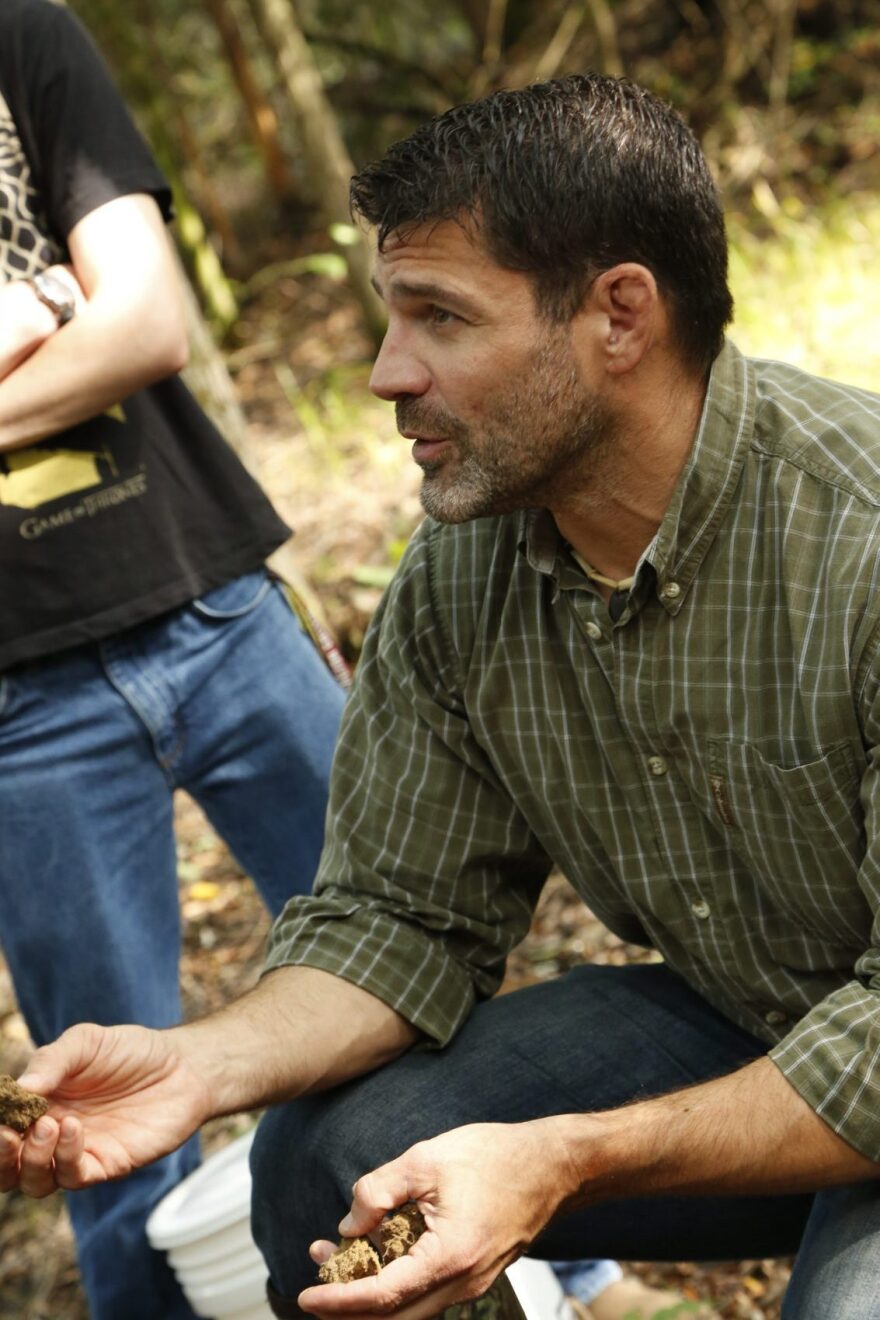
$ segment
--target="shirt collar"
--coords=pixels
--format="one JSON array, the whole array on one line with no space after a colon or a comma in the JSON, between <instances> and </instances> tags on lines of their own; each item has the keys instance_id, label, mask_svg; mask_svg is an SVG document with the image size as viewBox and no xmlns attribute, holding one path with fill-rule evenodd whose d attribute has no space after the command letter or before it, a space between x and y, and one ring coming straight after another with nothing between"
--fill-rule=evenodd
<instances>
[{"instance_id":1,"label":"shirt collar","mask_svg":"<svg viewBox=\"0 0 880 1320\"><path fill-rule=\"evenodd\" d=\"M756 401L754 376L749 361L727 340L712 368L708 388L694 443L660 526L646 556L656 570L659 597L670 614L678 612L733 498L753 435Z\"/></svg>"},{"instance_id":2,"label":"shirt collar","mask_svg":"<svg viewBox=\"0 0 880 1320\"><path fill-rule=\"evenodd\" d=\"M561 564L562 539L552 515L545 508L528 509L519 515L520 524L518 546L533 569L558 581Z\"/></svg>"},{"instance_id":3,"label":"shirt collar","mask_svg":"<svg viewBox=\"0 0 880 1320\"><path fill-rule=\"evenodd\" d=\"M750 364L728 340L713 365L694 444L656 535L640 559L636 581L645 562L655 570L658 596L670 615L677 613L733 497L753 433L755 409L755 386ZM580 572L564 552L564 543L550 512L541 508L521 513L519 547L532 568L552 578L556 588L582 584ZM569 572L576 575L571 582L566 580Z\"/></svg>"}]
</instances>

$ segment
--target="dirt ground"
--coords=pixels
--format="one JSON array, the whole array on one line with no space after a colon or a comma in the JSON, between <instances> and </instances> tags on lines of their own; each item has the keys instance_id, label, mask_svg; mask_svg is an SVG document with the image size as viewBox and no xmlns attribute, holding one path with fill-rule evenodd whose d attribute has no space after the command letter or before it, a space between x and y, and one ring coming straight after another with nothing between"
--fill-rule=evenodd
<instances>
[{"instance_id":1,"label":"dirt ground","mask_svg":"<svg viewBox=\"0 0 880 1320\"><path fill-rule=\"evenodd\" d=\"M297 528L294 558L317 586L328 616L350 653L354 653L389 570L418 517L417 476L388 408L369 403L365 395L367 347L359 334L356 315L344 296L320 280L282 281L267 299L247 307L229 360L251 423L255 465L280 508ZM177 811L180 894L185 928L181 972L186 1016L203 1015L252 984L258 974L268 922L250 884L192 802L181 795ZM64 1209L58 1198L36 1203L14 1195L0 1198L0 1320L87 1320ZM582 959L618 963L649 958L650 953L621 944L584 907L560 876L549 881L528 938L511 959L507 987L553 976ZM633 1266L645 1278L679 1289L688 1299L713 1299L723 1320L774 1320L789 1272L786 1262L749 1261L728 1265ZM0 1072L20 1073L31 1049L6 969L0 961ZM206 1128L205 1150L217 1149L247 1125L248 1119L225 1119Z\"/></svg>"}]
</instances>

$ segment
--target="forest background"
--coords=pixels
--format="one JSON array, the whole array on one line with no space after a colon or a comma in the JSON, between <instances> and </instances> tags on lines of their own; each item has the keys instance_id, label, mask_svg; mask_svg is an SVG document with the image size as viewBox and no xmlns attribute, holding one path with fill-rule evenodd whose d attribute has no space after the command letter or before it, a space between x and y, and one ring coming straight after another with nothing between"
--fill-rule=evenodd
<instances>
[{"instance_id":1,"label":"forest background","mask_svg":"<svg viewBox=\"0 0 880 1320\"><path fill-rule=\"evenodd\" d=\"M368 368L382 329L382 313L369 290L370 244L349 223L346 184L351 171L436 112L494 89L590 68L630 76L674 103L701 138L726 202L737 313L732 335L741 348L876 390L880 371L880 0L383 0L127 0L69 0L96 39L176 192L176 240L192 290L190 383L298 532L279 567L297 580L355 664L365 627L419 517L418 476L388 408L367 393ZM200 1015L254 982L267 925L249 883L190 801L182 798L178 812L180 886L184 921L183 986L187 1014ZM36 1204L13 1195L0 1200L0 1320L87 1320L61 1201ZM548 884L529 937L511 960L507 986L552 976L583 957L615 962L651 957L611 937L555 875ZM713 1298L727 1320L776 1318L787 1275L786 1262L635 1268L694 1297ZM31 1049L7 973L0 962L0 1071L20 1072ZM215 1149L250 1121L232 1119L208 1126L205 1146Z\"/></svg>"}]
</instances>

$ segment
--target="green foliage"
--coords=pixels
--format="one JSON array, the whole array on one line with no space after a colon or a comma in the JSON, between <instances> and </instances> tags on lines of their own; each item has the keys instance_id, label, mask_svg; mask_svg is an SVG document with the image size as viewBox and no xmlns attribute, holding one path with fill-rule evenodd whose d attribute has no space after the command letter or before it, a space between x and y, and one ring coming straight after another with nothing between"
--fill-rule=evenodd
<instances>
[{"instance_id":1,"label":"green foliage","mask_svg":"<svg viewBox=\"0 0 880 1320\"><path fill-rule=\"evenodd\" d=\"M641 1310L628 1312L622 1320L679 1320L683 1317L696 1314L700 1309L700 1303L684 1301L669 1307L665 1307L647 1316Z\"/></svg>"},{"instance_id":2,"label":"green foliage","mask_svg":"<svg viewBox=\"0 0 880 1320\"><path fill-rule=\"evenodd\" d=\"M238 317L238 306L232 286L224 272L216 251L209 243L202 218L194 207L178 193L176 197L177 229L180 244L187 258L194 285L200 296L208 321L218 338L222 337Z\"/></svg>"},{"instance_id":3,"label":"green foliage","mask_svg":"<svg viewBox=\"0 0 880 1320\"><path fill-rule=\"evenodd\" d=\"M790 361L810 371L876 391L880 382L880 221L880 196L831 201L821 210L807 206L793 195L775 207L765 195L760 216L735 214L730 218L731 256L731 282L736 300L736 317L732 336L745 352Z\"/></svg>"},{"instance_id":4,"label":"green foliage","mask_svg":"<svg viewBox=\"0 0 880 1320\"><path fill-rule=\"evenodd\" d=\"M352 225L336 223L330 225L328 231L333 242L342 247L348 247L352 246L359 241L359 237L357 229Z\"/></svg>"},{"instance_id":5,"label":"green foliage","mask_svg":"<svg viewBox=\"0 0 880 1320\"><path fill-rule=\"evenodd\" d=\"M345 279L347 271L344 259L338 253L326 252L314 252L303 256L262 266L248 281L241 286L241 296L243 300L257 296L274 285L280 280L286 277L298 278L304 275L315 275L337 282Z\"/></svg>"},{"instance_id":6,"label":"green foliage","mask_svg":"<svg viewBox=\"0 0 880 1320\"><path fill-rule=\"evenodd\" d=\"M356 585L377 588L383 591L389 584L394 574L395 564L379 566L365 565L359 566L352 572L352 579Z\"/></svg>"},{"instance_id":7,"label":"green foliage","mask_svg":"<svg viewBox=\"0 0 880 1320\"><path fill-rule=\"evenodd\" d=\"M304 383L299 381L288 364L281 362L275 366L276 377L301 428L304 437L313 454L329 474L340 474L345 464L345 457L353 438L363 428L366 387L366 373L363 367L334 367L322 372Z\"/></svg>"}]
</instances>

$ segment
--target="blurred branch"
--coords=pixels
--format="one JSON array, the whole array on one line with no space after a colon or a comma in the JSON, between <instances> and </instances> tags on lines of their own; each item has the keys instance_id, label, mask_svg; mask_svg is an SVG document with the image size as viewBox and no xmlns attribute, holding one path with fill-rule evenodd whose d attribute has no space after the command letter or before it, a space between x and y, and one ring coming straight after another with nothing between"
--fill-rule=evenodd
<instances>
[{"instance_id":1,"label":"blurred branch","mask_svg":"<svg viewBox=\"0 0 880 1320\"><path fill-rule=\"evenodd\" d=\"M674 0L674 5L686 23L692 28L694 32L703 35L711 32L712 26L709 20L700 8L696 0Z\"/></svg>"},{"instance_id":2,"label":"blurred branch","mask_svg":"<svg viewBox=\"0 0 880 1320\"><path fill-rule=\"evenodd\" d=\"M624 67L619 44L616 24L609 0L586 0L596 32L601 54L601 68L604 73L613 77L623 77Z\"/></svg>"},{"instance_id":3,"label":"blurred branch","mask_svg":"<svg viewBox=\"0 0 880 1320\"><path fill-rule=\"evenodd\" d=\"M174 97L174 129L185 164L195 183L195 194L199 210L204 212L220 248L221 264L229 263L232 268L240 267L242 258L241 247L228 213L219 196L204 159L200 142L192 127L181 98Z\"/></svg>"},{"instance_id":4,"label":"blurred branch","mask_svg":"<svg viewBox=\"0 0 880 1320\"><path fill-rule=\"evenodd\" d=\"M385 317L382 306L371 285L372 254L367 241L361 232L350 230L349 185L353 166L310 48L299 25L289 0L253 0L259 10L264 30L270 41L311 182L319 198L325 221L331 229L338 226L350 231L352 241L338 246L346 262L352 289L360 304L369 333L378 346L384 333Z\"/></svg>"},{"instance_id":5,"label":"blurred branch","mask_svg":"<svg viewBox=\"0 0 880 1320\"><path fill-rule=\"evenodd\" d=\"M485 94L496 83L505 65L501 57L503 31L507 12L507 0L489 0L489 5L482 34L482 55L480 63L473 69L467 81L467 89L465 94L468 99L475 99Z\"/></svg>"},{"instance_id":6,"label":"blurred branch","mask_svg":"<svg viewBox=\"0 0 880 1320\"><path fill-rule=\"evenodd\" d=\"M427 84L442 96L443 104L438 109L448 109L455 101L460 89L458 81L452 86L437 72L423 65L416 65L392 51L372 45L361 39L352 39L340 34L303 28L303 34L310 45L321 45L376 61L386 69L392 69L406 76ZM433 109L422 113L436 113Z\"/></svg>"},{"instance_id":7,"label":"blurred branch","mask_svg":"<svg viewBox=\"0 0 880 1320\"><path fill-rule=\"evenodd\" d=\"M227 0L205 0L206 7L220 38L235 82L247 114L253 140L262 159L267 177L275 197L282 203L293 193L293 179L281 148L277 119L273 109L254 75L249 55L237 17Z\"/></svg>"},{"instance_id":8,"label":"blurred branch","mask_svg":"<svg viewBox=\"0 0 880 1320\"><path fill-rule=\"evenodd\" d=\"M724 57L726 80L731 88L753 69L760 70L765 78L769 75L769 64L767 52L771 44L766 24L756 23L745 13L740 0L719 0L719 8L726 31Z\"/></svg>"},{"instance_id":9,"label":"blurred branch","mask_svg":"<svg viewBox=\"0 0 880 1320\"><path fill-rule=\"evenodd\" d=\"M567 6L550 41L542 54L535 63L532 78L537 81L542 81L553 77L564 59L585 16L585 8L583 4L578 3Z\"/></svg>"},{"instance_id":10,"label":"blurred branch","mask_svg":"<svg viewBox=\"0 0 880 1320\"><path fill-rule=\"evenodd\" d=\"M474 37L474 48L478 50L485 41L486 21L486 0L457 0L456 7L465 19Z\"/></svg>"},{"instance_id":11,"label":"blurred branch","mask_svg":"<svg viewBox=\"0 0 880 1320\"><path fill-rule=\"evenodd\" d=\"M797 0L768 0L769 9L774 22L774 35L772 47L770 75L768 81L768 103L774 119L778 120L787 102L792 56L797 5Z\"/></svg>"},{"instance_id":12,"label":"blurred branch","mask_svg":"<svg viewBox=\"0 0 880 1320\"><path fill-rule=\"evenodd\" d=\"M489 0L482 50L482 65L494 65L500 58L504 25L506 17L508 0Z\"/></svg>"}]
</instances>

